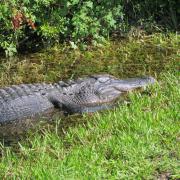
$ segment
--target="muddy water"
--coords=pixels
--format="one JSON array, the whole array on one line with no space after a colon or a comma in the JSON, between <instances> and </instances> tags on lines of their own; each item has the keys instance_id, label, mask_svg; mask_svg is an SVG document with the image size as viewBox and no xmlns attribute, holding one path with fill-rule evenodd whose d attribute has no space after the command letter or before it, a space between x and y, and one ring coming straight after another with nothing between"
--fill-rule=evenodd
<instances>
[{"instance_id":1,"label":"muddy water","mask_svg":"<svg viewBox=\"0 0 180 180\"><path fill-rule=\"evenodd\" d=\"M156 77L158 79L161 72L172 71L177 69L177 63L178 55L177 57L178 48L172 44L166 42L166 46L157 43L150 39L144 39L146 40L115 41L103 47L95 48L89 48L87 51L73 50L68 47L55 47L44 52L25 55L23 55L9 59L1 58L0 61L0 85L1 87L13 84L43 82L55 82L61 80L74 79L81 76L100 73L108 73L120 78L131 77L135 77L149 75ZM70 126L74 126L85 121L83 117L78 115L76 116L64 117L61 120L61 125L58 127L63 130ZM6 140L7 144L18 141L20 137L25 137L24 131L21 136L15 135L8 140L8 137L0 139ZM40 126L40 129L48 126L52 128L52 130L56 123L52 122Z\"/></svg>"}]
</instances>

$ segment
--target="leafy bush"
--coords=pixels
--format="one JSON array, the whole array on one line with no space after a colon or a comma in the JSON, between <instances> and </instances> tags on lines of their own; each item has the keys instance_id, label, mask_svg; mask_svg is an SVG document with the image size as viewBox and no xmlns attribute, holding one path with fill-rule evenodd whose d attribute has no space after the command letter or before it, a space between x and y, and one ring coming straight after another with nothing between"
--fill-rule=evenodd
<instances>
[{"instance_id":1,"label":"leafy bush","mask_svg":"<svg viewBox=\"0 0 180 180\"><path fill-rule=\"evenodd\" d=\"M157 1L151 0L129 0L131 1L126 1L125 8L126 14L131 22L134 21L134 23L140 23L138 24L149 25L147 26L148 28L152 25L156 25L157 27L157 24L161 26L162 27L169 29L173 29L178 30L179 26L178 23L180 16L180 3L179 3L175 0L155 0Z\"/></svg>"},{"instance_id":2,"label":"leafy bush","mask_svg":"<svg viewBox=\"0 0 180 180\"><path fill-rule=\"evenodd\" d=\"M169 16L170 11L170 19L174 27L177 28L177 16L178 10L174 0L165 1L161 0L160 1L146 0L141 1L137 0L116 1L102 0L29 0L1 0L0 9L0 47L5 51L6 55L10 56L17 52L17 48L22 50L25 47L36 49L43 44L50 44L56 42L61 42L68 41L75 47L77 43L94 43L98 41L103 41L106 36L107 38L113 30L124 31L130 22L145 22L148 20L155 21L165 15Z\"/></svg>"}]
</instances>

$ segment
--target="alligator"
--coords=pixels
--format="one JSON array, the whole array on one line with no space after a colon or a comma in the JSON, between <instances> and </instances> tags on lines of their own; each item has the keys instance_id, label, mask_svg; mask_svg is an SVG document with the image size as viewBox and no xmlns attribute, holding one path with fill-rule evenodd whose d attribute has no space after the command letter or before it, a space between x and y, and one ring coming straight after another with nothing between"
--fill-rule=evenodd
<instances>
[{"instance_id":1,"label":"alligator","mask_svg":"<svg viewBox=\"0 0 180 180\"><path fill-rule=\"evenodd\" d=\"M3 125L11 124L19 124L19 122L24 123L31 121L34 119L45 117L51 117L56 110L70 114L77 113L94 112L99 110L106 109L112 107L121 95L132 90L137 88L144 87L155 82L155 80L153 77L131 78L122 80L118 79L113 76L104 74L98 75L93 75L75 80L71 80L66 82L60 81L56 83L52 84L41 83L33 84L26 84L14 85L0 89L0 126L3 127Z\"/></svg>"}]
</instances>

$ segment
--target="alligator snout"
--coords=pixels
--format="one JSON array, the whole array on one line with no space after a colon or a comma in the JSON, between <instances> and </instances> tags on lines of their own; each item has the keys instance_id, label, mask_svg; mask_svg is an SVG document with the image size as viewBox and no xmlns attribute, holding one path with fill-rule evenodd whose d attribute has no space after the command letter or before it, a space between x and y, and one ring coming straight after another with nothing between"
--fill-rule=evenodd
<instances>
[{"instance_id":1,"label":"alligator snout","mask_svg":"<svg viewBox=\"0 0 180 180\"><path fill-rule=\"evenodd\" d=\"M108 95L106 96L111 95L111 97L114 93L114 96L120 95L121 93L130 91L135 89L138 88L144 87L149 85L155 83L155 79L152 77L134 78L130 78L122 80L116 79L112 77L109 77L109 79L105 81L107 82L102 83L102 79L100 82L98 90L100 95L100 92L103 96Z\"/></svg>"}]
</instances>

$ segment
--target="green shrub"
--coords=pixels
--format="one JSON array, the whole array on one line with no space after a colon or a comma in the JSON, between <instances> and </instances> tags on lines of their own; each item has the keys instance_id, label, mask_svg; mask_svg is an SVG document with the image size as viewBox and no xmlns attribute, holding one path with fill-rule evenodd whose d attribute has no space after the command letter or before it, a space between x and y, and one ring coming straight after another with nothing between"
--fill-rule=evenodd
<instances>
[{"instance_id":1,"label":"green shrub","mask_svg":"<svg viewBox=\"0 0 180 180\"><path fill-rule=\"evenodd\" d=\"M174 28L172 29L178 30L178 23L180 16L179 17L180 11L180 3L179 3L175 0L155 0L157 1L151 0L130 0L129 2L128 0L125 6L126 15L127 15L130 21L134 21L136 23L143 24L145 27L147 24L147 28L150 28L151 25L157 25L157 23L165 28L170 29Z\"/></svg>"},{"instance_id":2,"label":"green shrub","mask_svg":"<svg viewBox=\"0 0 180 180\"><path fill-rule=\"evenodd\" d=\"M151 24L155 22L160 22L166 24L167 22L161 22L162 18L168 16L166 20L172 26L178 29L177 16L179 10L174 0L165 1L161 0L160 1L146 0L141 1L137 0L120 1L116 0L113 1L105 0L31 0L1 0L0 9L0 48L3 49L7 56L10 56L17 52L17 49L22 50L24 46L37 49L38 46L47 45L56 42L62 42L67 41L76 47L76 44L81 43L88 43L103 41L114 30L122 31L126 30L129 25L128 23L142 24Z\"/></svg>"}]
</instances>

